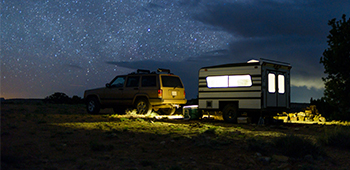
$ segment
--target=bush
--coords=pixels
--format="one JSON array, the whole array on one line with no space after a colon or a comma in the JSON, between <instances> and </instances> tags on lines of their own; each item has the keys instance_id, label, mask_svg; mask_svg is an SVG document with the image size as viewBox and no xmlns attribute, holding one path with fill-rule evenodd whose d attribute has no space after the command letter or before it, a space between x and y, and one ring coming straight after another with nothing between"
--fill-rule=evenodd
<instances>
[{"instance_id":1,"label":"bush","mask_svg":"<svg viewBox=\"0 0 350 170\"><path fill-rule=\"evenodd\" d=\"M273 141L274 144L281 154L291 157L296 158L302 158L306 155L311 155L314 157L322 156L326 156L326 154L324 150L320 147L308 139L301 137L293 135L285 135L287 136L279 137L275 138Z\"/></svg>"},{"instance_id":2,"label":"bush","mask_svg":"<svg viewBox=\"0 0 350 170\"><path fill-rule=\"evenodd\" d=\"M328 129L327 128L324 134L318 138L318 142L324 145L328 146L337 147L341 149L345 149L350 150L350 128L348 127L337 127L333 129L330 130Z\"/></svg>"},{"instance_id":3,"label":"bush","mask_svg":"<svg viewBox=\"0 0 350 170\"><path fill-rule=\"evenodd\" d=\"M83 103L83 99L77 96L76 95L71 98L67 95L65 93L59 92L55 92L55 93L49 96L45 97L44 102L48 103L61 104L81 104Z\"/></svg>"},{"instance_id":4,"label":"bush","mask_svg":"<svg viewBox=\"0 0 350 170\"><path fill-rule=\"evenodd\" d=\"M249 138L246 140L247 146L248 144L248 149L255 152L265 153L269 152L270 148L271 148L271 144L265 141L266 140L261 140L253 138Z\"/></svg>"}]
</instances>

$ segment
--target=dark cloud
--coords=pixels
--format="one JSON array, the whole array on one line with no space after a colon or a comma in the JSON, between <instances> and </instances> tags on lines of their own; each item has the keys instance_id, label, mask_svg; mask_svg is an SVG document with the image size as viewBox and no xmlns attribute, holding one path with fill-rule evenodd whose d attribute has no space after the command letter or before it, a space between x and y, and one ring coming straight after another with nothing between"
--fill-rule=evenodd
<instances>
[{"instance_id":1,"label":"dark cloud","mask_svg":"<svg viewBox=\"0 0 350 170\"><path fill-rule=\"evenodd\" d=\"M318 37L323 36L327 29L324 25L327 24L327 20L331 19L329 15L324 6L322 6L322 2L317 1L317 3L300 1L295 1L291 2L287 1L282 2L276 1L254 1L251 3L219 3L206 5L206 9L202 12L194 15L194 19L207 24L223 28L225 30L236 35L247 37L266 37L282 35L294 35ZM339 6L332 3L329 7L330 9L335 6Z\"/></svg>"},{"instance_id":2,"label":"dark cloud","mask_svg":"<svg viewBox=\"0 0 350 170\"><path fill-rule=\"evenodd\" d=\"M203 11L194 15L193 19L214 27L219 28L237 37L229 43L229 55L237 60L241 60L251 58L267 58L280 61L285 61L291 63L293 67L292 72L292 85L299 87L304 86L309 89L314 88L318 89L323 87L321 77L324 76L322 66L319 62L322 53L327 46L327 37L329 28L327 24L329 19L338 18L344 13L348 15L349 11L350 2L340 1L342 0L332 1L323 0L319 1L295 1L252 1L217 3L207 4Z\"/></svg>"}]
</instances>

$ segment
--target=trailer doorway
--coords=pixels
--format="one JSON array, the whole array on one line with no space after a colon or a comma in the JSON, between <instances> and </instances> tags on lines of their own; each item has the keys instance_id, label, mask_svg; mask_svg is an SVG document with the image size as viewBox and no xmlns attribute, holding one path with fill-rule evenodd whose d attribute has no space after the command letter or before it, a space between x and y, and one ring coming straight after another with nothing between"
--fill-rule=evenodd
<instances>
[{"instance_id":1,"label":"trailer doorway","mask_svg":"<svg viewBox=\"0 0 350 170\"><path fill-rule=\"evenodd\" d=\"M267 82L268 82L267 89L266 101L267 107L287 107L288 96L286 93L286 76L287 76L285 72L272 71L268 71Z\"/></svg>"}]
</instances>

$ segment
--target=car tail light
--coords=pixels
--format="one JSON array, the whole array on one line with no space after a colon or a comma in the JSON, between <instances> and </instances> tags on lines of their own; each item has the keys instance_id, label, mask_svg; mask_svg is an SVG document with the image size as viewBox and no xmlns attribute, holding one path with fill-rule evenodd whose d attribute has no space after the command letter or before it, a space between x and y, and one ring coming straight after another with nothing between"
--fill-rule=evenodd
<instances>
[{"instance_id":1,"label":"car tail light","mask_svg":"<svg viewBox=\"0 0 350 170\"><path fill-rule=\"evenodd\" d=\"M184 89L184 99L186 97L186 93Z\"/></svg>"},{"instance_id":2,"label":"car tail light","mask_svg":"<svg viewBox=\"0 0 350 170\"><path fill-rule=\"evenodd\" d=\"M160 88L160 90L158 90L158 98L162 98L163 96L163 92Z\"/></svg>"}]
</instances>

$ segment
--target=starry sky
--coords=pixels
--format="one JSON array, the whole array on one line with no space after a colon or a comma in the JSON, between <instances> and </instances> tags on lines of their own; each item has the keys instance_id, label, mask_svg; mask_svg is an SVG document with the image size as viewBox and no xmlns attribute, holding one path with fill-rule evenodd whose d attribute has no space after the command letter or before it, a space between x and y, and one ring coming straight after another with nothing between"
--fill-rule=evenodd
<instances>
[{"instance_id":1,"label":"starry sky","mask_svg":"<svg viewBox=\"0 0 350 170\"><path fill-rule=\"evenodd\" d=\"M291 76L292 91L291 98L292 102L309 102L311 97L318 98L322 97L324 86L321 77L325 76L323 67L319 62L323 52L327 47L327 36L330 29L327 22L334 18L340 19L343 13L350 17L350 1L342 0L205 0L26 0L2 0L0 17L1 21L0 67L1 71L1 97L8 98L43 98L57 92L63 92L70 96L76 95L83 97L84 90L103 86L117 75L130 73L138 68L155 70L159 68L170 68L173 73L181 77L185 85L187 98L195 98L197 94L198 70L202 67L220 64L245 62L251 59L264 58L287 62L292 65Z\"/></svg>"}]
</instances>

